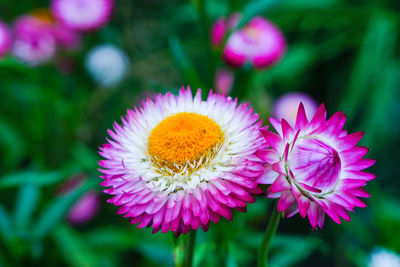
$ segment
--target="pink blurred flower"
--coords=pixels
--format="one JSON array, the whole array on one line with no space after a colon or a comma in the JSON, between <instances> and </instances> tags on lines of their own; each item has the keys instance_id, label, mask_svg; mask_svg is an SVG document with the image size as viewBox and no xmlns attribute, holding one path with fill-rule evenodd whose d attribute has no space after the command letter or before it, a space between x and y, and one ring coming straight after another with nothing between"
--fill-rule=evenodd
<instances>
[{"instance_id":1,"label":"pink blurred flower","mask_svg":"<svg viewBox=\"0 0 400 267\"><path fill-rule=\"evenodd\" d=\"M44 63L50 60L54 57L56 50L56 41L47 24L42 22L40 19L30 15L25 15L16 20L14 27L14 42L12 50L12 54L22 61L34 66Z\"/></svg>"},{"instance_id":2,"label":"pink blurred flower","mask_svg":"<svg viewBox=\"0 0 400 267\"><path fill-rule=\"evenodd\" d=\"M279 120L284 119L289 122L290 125L294 126L297 116L298 108L300 103L303 103L307 117L310 118L314 115L317 108L317 104L315 100L310 96L304 93L298 92L292 92L294 93L289 93L282 96L276 100L273 106L273 117Z\"/></svg>"},{"instance_id":3,"label":"pink blurred flower","mask_svg":"<svg viewBox=\"0 0 400 267\"><path fill-rule=\"evenodd\" d=\"M220 18L214 23L211 29L211 40L212 46L219 46L224 40L226 32L226 25L225 18Z\"/></svg>"},{"instance_id":4,"label":"pink blurred flower","mask_svg":"<svg viewBox=\"0 0 400 267\"><path fill-rule=\"evenodd\" d=\"M59 23L57 23L52 26L52 33L59 47L69 50L74 50L78 48L81 42L80 36L77 31L71 29Z\"/></svg>"},{"instance_id":5,"label":"pink blurred flower","mask_svg":"<svg viewBox=\"0 0 400 267\"><path fill-rule=\"evenodd\" d=\"M234 80L234 76L232 72L230 70L226 69L220 69L216 71L215 84L215 89L218 94L225 95L229 95L230 92L233 86Z\"/></svg>"},{"instance_id":6,"label":"pink blurred flower","mask_svg":"<svg viewBox=\"0 0 400 267\"><path fill-rule=\"evenodd\" d=\"M68 213L67 216L68 221L69 221L74 224L82 224L86 223L92 219L96 214L99 208L100 198L97 192L95 191L88 191L74 204Z\"/></svg>"},{"instance_id":7,"label":"pink blurred flower","mask_svg":"<svg viewBox=\"0 0 400 267\"><path fill-rule=\"evenodd\" d=\"M68 212L66 217L68 221L74 224L83 224L89 222L96 214L99 208L100 204L100 196L96 191L92 190L83 194L80 199L78 199ZM63 184L59 189L57 193L60 195L67 195L75 191L86 179L86 175L82 174L77 174L72 177Z\"/></svg>"},{"instance_id":8,"label":"pink blurred flower","mask_svg":"<svg viewBox=\"0 0 400 267\"><path fill-rule=\"evenodd\" d=\"M260 69L268 67L278 62L283 56L286 50L286 41L281 31L274 25L263 17L255 17L243 28L236 31L231 34L224 49L223 55L226 62L234 66L239 67L243 65L247 62L251 63L256 68Z\"/></svg>"},{"instance_id":9,"label":"pink blurred flower","mask_svg":"<svg viewBox=\"0 0 400 267\"><path fill-rule=\"evenodd\" d=\"M324 105L319 106L315 114L309 122L303 104L299 105L297 116L294 128L283 118L281 122L270 117L270 122L278 134L262 129L263 135L271 147L257 155L267 162L265 175L261 178L259 182L272 185L267 190L267 198L280 198L277 207L278 212L284 212L284 216L290 217L299 212L303 218L307 216L313 228L322 228L324 224L325 212L334 222L341 224L341 219L351 221L347 211L353 212L356 207L367 207L358 197L369 197L368 193L362 188L369 181L375 178L374 174L361 171L375 164L375 160L362 158L368 151L367 147L356 146L364 134L360 132L349 134L343 128L347 117L341 112L335 113L330 119L326 120L326 111Z\"/></svg>"},{"instance_id":10,"label":"pink blurred flower","mask_svg":"<svg viewBox=\"0 0 400 267\"><path fill-rule=\"evenodd\" d=\"M12 43L12 39L10 31L6 25L2 22L0 20L0 58L8 52L11 47Z\"/></svg>"},{"instance_id":11,"label":"pink blurred flower","mask_svg":"<svg viewBox=\"0 0 400 267\"><path fill-rule=\"evenodd\" d=\"M61 22L69 28L80 31L84 31L93 30L99 28L105 24L110 20L112 13L114 5L114 0L53 0L51 4L51 9L55 17Z\"/></svg>"},{"instance_id":12,"label":"pink blurred flower","mask_svg":"<svg viewBox=\"0 0 400 267\"><path fill-rule=\"evenodd\" d=\"M211 29L211 40L212 46L216 47L222 44L224 40L227 33L235 29L238 24L241 17L241 13L235 13L230 16L228 20L224 17L219 18L213 25Z\"/></svg>"}]
</instances>

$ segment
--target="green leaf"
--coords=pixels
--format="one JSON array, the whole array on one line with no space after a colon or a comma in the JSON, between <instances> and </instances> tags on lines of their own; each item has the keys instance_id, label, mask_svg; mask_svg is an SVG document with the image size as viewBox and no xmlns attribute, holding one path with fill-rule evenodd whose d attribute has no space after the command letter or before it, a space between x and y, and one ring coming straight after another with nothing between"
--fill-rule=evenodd
<instances>
[{"instance_id":1,"label":"green leaf","mask_svg":"<svg viewBox=\"0 0 400 267\"><path fill-rule=\"evenodd\" d=\"M70 194L55 199L46 207L45 207L38 220L33 230L33 237L36 239L41 239L59 223L64 217L68 210L74 203L77 199L90 189L93 188L97 181L96 179L90 179Z\"/></svg>"},{"instance_id":2,"label":"green leaf","mask_svg":"<svg viewBox=\"0 0 400 267\"><path fill-rule=\"evenodd\" d=\"M271 249L270 256L271 254L270 266L291 266L304 260L316 250L320 249L324 245L320 239L315 237L307 236L292 236L276 235L272 240L271 245Z\"/></svg>"},{"instance_id":3,"label":"green leaf","mask_svg":"<svg viewBox=\"0 0 400 267\"><path fill-rule=\"evenodd\" d=\"M187 82L188 83L194 88L205 88L191 60L188 58L180 41L177 37L173 37L169 39L169 43L172 54L175 61Z\"/></svg>"},{"instance_id":4,"label":"green leaf","mask_svg":"<svg viewBox=\"0 0 400 267\"><path fill-rule=\"evenodd\" d=\"M370 91L380 77L382 70L389 62L393 56L396 42L397 28L394 19L389 16L378 13L371 19L355 64L352 75L350 80L349 87L344 96L340 110L343 110L348 116L348 123L350 123L356 118L356 114L361 108L370 94Z\"/></svg>"},{"instance_id":5,"label":"green leaf","mask_svg":"<svg viewBox=\"0 0 400 267\"><path fill-rule=\"evenodd\" d=\"M12 239L13 235L13 231L10 218L5 209L0 205L0 235L1 235L3 239L8 241Z\"/></svg>"},{"instance_id":6,"label":"green leaf","mask_svg":"<svg viewBox=\"0 0 400 267\"><path fill-rule=\"evenodd\" d=\"M61 224L54 229L53 237L57 244L63 256L65 261L71 266L83 267L87 266L88 267L98 266L99 264L97 256L91 249L87 244L81 237L81 236L70 227L64 224Z\"/></svg>"},{"instance_id":7,"label":"green leaf","mask_svg":"<svg viewBox=\"0 0 400 267\"><path fill-rule=\"evenodd\" d=\"M14 215L15 226L17 233L21 233L26 230L28 225L30 225L30 222L32 214L39 198L39 191L37 187L33 185L29 184L28 185L22 186L19 191L17 197L16 201L16 205Z\"/></svg>"},{"instance_id":8,"label":"green leaf","mask_svg":"<svg viewBox=\"0 0 400 267\"><path fill-rule=\"evenodd\" d=\"M66 175L66 173L62 171L43 172L31 171L26 171L24 172L20 172L6 175L0 178L0 189L1 189L29 184L39 186L49 185L61 181Z\"/></svg>"}]
</instances>

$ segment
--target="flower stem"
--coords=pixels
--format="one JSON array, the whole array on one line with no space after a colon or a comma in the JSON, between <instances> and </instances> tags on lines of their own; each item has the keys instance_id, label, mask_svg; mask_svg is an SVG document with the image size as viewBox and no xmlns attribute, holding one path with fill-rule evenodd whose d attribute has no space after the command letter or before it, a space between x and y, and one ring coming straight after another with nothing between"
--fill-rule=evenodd
<instances>
[{"instance_id":1,"label":"flower stem","mask_svg":"<svg viewBox=\"0 0 400 267\"><path fill-rule=\"evenodd\" d=\"M269 248L272 238L277 230L280 219L280 214L277 210L277 205L278 201L277 201L274 207L266 230L263 238L262 243L259 249L258 260L258 267L266 267L267 265L267 260Z\"/></svg>"},{"instance_id":2,"label":"flower stem","mask_svg":"<svg viewBox=\"0 0 400 267\"><path fill-rule=\"evenodd\" d=\"M192 267L194 251L195 244L196 232L195 230L191 230L188 234L187 245L186 243L185 260L185 267Z\"/></svg>"},{"instance_id":3,"label":"flower stem","mask_svg":"<svg viewBox=\"0 0 400 267\"><path fill-rule=\"evenodd\" d=\"M174 266L177 267L192 267L194 251L196 234L196 231L192 230L187 235L183 235L179 237L174 238L174 248L173 252Z\"/></svg>"}]
</instances>

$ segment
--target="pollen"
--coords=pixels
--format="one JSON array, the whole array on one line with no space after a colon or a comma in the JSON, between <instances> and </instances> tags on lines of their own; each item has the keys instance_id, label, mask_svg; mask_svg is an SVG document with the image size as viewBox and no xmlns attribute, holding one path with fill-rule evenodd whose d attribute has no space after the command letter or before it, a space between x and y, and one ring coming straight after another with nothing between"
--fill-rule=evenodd
<instances>
[{"instance_id":1,"label":"pollen","mask_svg":"<svg viewBox=\"0 0 400 267\"><path fill-rule=\"evenodd\" d=\"M152 131L149 137L148 146L148 154L155 160L157 164L172 166L176 165L181 166L188 162L192 163L207 155L221 142L223 137L222 132L218 124L208 117L194 113L182 112L168 117L159 123Z\"/></svg>"}]
</instances>

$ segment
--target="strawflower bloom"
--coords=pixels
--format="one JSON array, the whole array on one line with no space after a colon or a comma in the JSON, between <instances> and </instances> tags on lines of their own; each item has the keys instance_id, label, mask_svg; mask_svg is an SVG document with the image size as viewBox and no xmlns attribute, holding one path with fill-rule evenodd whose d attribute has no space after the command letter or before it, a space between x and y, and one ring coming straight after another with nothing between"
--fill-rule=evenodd
<instances>
[{"instance_id":1,"label":"strawflower bloom","mask_svg":"<svg viewBox=\"0 0 400 267\"><path fill-rule=\"evenodd\" d=\"M299 104L303 102L304 109L306 114L308 118L312 118L316 111L318 106L315 100L310 96L304 93L298 92L294 92L292 93L288 93L282 96L276 100L273 106L273 117L278 120L285 119L292 126L294 126L296 121Z\"/></svg>"},{"instance_id":2,"label":"strawflower bloom","mask_svg":"<svg viewBox=\"0 0 400 267\"><path fill-rule=\"evenodd\" d=\"M367 181L374 179L376 175L361 171L375 164L374 160L361 158L369 151L367 147L355 146L363 136L362 132L348 134L343 128L347 117L341 112L335 113L330 119L326 121L326 111L324 105L320 105L310 122L305 113L304 105L300 104L294 128L284 119L280 122L270 117L270 121L278 134L263 129L263 135L271 148L257 154L267 162L266 173L264 177L264 184L271 184L267 191L267 198L280 198L277 207L278 212L284 212L285 217L290 217L299 212L303 218L307 216L313 228L323 228L325 213L335 222L341 224L341 219L351 221L347 211L353 212L356 207L363 207L367 206L358 198L370 196L362 187L366 185Z\"/></svg>"},{"instance_id":3,"label":"strawflower bloom","mask_svg":"<svg viewBox=\"0 0 400 267\"><path fill-rule=\"evenodd\" d=\"M233 217L232 208L244 212L248 202L255 202L254 194L263 192L258 187L258 180L263 173L264 163L255 154L266 149L267 145L260 131L261 124L258 114L254 114L247 104L238 105L236 100L210 92L206 101L201 100L201 89L193 97L190 89L181 89L177 97L169 93L157 96L154 102L150 100L145 101L142 108L129 111L122 121L123 125L114 124L114 131L108 131L112 139L100 148L100 153L105 159L100 162L104 180L101 185L109 188L104 191L115 196L108 201L120 207L118 213L130 218L133 224L139 223L139 227L152 227L154 232L162 231L164 233L170 230L178 235L200 227L206 231L210 221L217 223L221 216L229 220Z\"/></svg>"},{"instance_id":4,"label":"strawflower bloom","mask_svg":"<svg viewBox=\"0 0 400 267\"><path fill-rule=\"evenodd\" d=\"M242 28L232 33L229 37L223 52L223 55L226 62L234 66L239 67L248 62L256 68L261 69L268 67L278 62L283 56L286 50L286 42L281 30L269 21L262 17L255 17L246 25Z\"/></svg>"},{"instance_id":5,"label":"strawflower bloom","mask_svg":"<svg viewBox=\"0 0 400 267\"><path fill-rule=\"evenodd\" d=\"M129 60L127 54L119 48L113 45L109 44L104 44L96 47L89 52L85 60L86 68L91 75L94 80L101 86L106 87L112 87L116 85L127 75L129 68Z\"/></svg>"},{"instance_id":6,"label":"strawflower bloom","mask_svg":"<svg viewBox=\"0 0 400 267\"><path fill-rule=\"evenodd\" d=\"M9 29L8 28L4 23L0 21L0 58L6 54L9 50L11 46L12 42L11 34Z\"/></svg>"},{"instance_id":7,"label":"strawflower bloom","mask_svg":"<svg viewBox=\"0 0 400 267\"><path fill-rule=\"evenodd\" d=\"M14 41L12 50L12 54L22 61L34 66L39 65L48 61L54 57L56 50L56 41L47 24L37 17L30 15L25 15L16 20L14 27Z\"/></svg>"},{"instance_id":8,"label":"strawflower bloom","mask_svg":"<svg viewBox=\"0 0 400 267\"><path fill-rule=\"evenodd\" d=\"M368 263L368 267L400 267L400 255L390 250L383 248L375 248L370 255L370 258Z\"/></svg>"},{"instance_id":9,"label":"strawflower bloom","mask_svg":"<svg viewBox=\"0 0 400 267\"><path fill-rule=\"evenodd\" d=\"M51 9L55 17L66 26L69 28L80 31L85 31L94 30L101 27L107 23L110 19L113 11L114 4L114 0L53 0L51 4Z\"/></svg>"}]
</instances>

